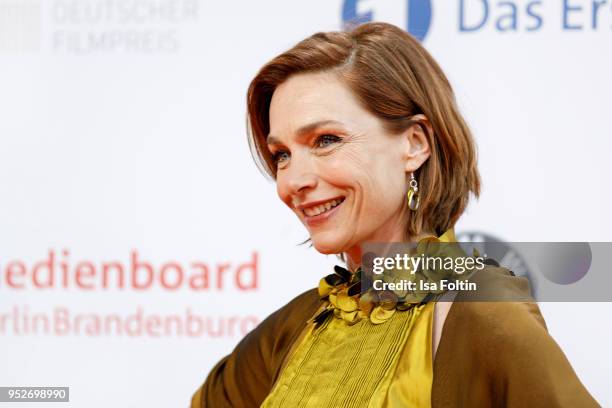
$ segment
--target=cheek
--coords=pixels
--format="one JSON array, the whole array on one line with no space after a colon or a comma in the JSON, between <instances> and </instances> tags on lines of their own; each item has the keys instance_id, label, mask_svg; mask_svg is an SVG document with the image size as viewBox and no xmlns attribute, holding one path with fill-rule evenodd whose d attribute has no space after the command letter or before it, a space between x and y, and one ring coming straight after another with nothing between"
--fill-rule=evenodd
<instances>
[{"instance_id":1,"label":"cheek","mask_svg":"<svg viewBox=\"0 0 612 408\"><path fill-rule=\"evenodd\" d=\"M277 176L276 182L276 186L277 194L281 201L291 208L292 208L292 205L290 192L288 186L286 182L282 176Z\"/></svg>"},{"instance_id":2,"label":"cheek","mask_svg":"<svg viewBox=\"0 0 612 408\"><path fill-rule=\"evenodd\" d=\"M371 154L363 154L355 149L351 150L346 149L343 154L321 160L317 169L318 176L329 184L341 188L348 188L354 192L358 206L369 213L378 211L388 207L396 207L398 199L401 199L405 182L405 174L395 160L390 158L387 151L383 155Z\"/></svg>"},{"instance_id":3,"label":"cheek","mask_svg":"<svg viewBox=\"0 0 612 408\"><path fill-rule=\"evenodd\" d=\"M342 147L337 151L328 156L321 157L318 161L317 172L319 176L334 184L338 185L353 186L357 183L363 183L363 179L369 170L371 157L367 153L362 145L353 145L349 144Z\"/></svg>"},{"instance_id":4,"label":"cheek","mask_svg":"<svg viewBox=\"0 0 612 408\"><path fill-rule=\"evenodd\" d=\"M388 216L390 212L395 211L402 203L405 187L406 179L405 172L403 172L401 166L397 166L390 160L382 159L378 161L372 161L369 168L363 170L354 176L359 183L363 201L364 210L368 212L370 216L380 215L381 216Z\"/></svg>"},{"instance_id":5,"label":"cheek","mask_svg":"<svg viewBox=\"0 0 612 408\"><path fill-rule=\"evenodd\" d=\"M351 166L350 162L346 161L341 158L333 158L335 159L324 160L320 161L320 165L317 168L317 174L321 179L326 181L327 183L337 187L350 186L354 181L355 167Z\"/></svg>"}]
</instances>

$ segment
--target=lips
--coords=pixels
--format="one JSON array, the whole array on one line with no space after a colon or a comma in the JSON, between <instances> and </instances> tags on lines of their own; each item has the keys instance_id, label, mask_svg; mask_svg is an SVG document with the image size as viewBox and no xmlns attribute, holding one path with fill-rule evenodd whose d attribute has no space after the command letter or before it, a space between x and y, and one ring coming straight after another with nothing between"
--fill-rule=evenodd
<instances>
[{"instance_id":1,"label":"lips","mask_svg":"<svg viewBox=\"0 0 612 408\"><path fill-rule=\"evenodd\" d=\"M343 202L345 198L336 198L322 203L317 205L313 205L303 209L304 215L311 217L319 215L331 210Z\"/></svg>"},{"instance_id":2,"label":"lips","mask_svg":"<svg viewBox=\"0 0 612 408\"><path fill-rule=\"evenodd\" d=\"M345 199L345 197L340 197L335 199L324 201L319 204L302 209L302 213L304 214L306 223L311 227L318 225L324 222L334 215L338 211Z\"/></svg>"}]
</instances>

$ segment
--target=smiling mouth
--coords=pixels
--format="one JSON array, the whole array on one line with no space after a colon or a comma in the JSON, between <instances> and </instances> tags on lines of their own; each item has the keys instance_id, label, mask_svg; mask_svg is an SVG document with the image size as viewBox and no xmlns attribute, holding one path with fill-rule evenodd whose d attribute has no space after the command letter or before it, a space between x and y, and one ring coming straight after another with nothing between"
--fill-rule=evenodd
<instances>
[{"instance_id":1,"label":"smiling mouth","mask_svg":"<svg viewBox=\"0 0 612 408\"><path fill-rule=\"evenodd\" d=\"M334 208L340 205L345 199L345 196L340 198L331 200L325 203L302 210L303 214L307 217L314 217L325 213L330 211Z\"/></svg>"}]
</instances>

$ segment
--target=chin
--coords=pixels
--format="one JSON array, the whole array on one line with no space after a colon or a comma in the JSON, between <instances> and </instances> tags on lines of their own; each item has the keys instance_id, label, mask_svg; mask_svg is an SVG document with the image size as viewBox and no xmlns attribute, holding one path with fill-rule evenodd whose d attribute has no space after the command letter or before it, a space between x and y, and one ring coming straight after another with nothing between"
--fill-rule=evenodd
<instances>
[{"instance_id":1,"label":"chin","mask_svg":"<svg viewBox=\"0 0 612 408\"><path fill-rule=\"evenodd\" d=\"M337 254L343 251L343 247L337 237L331 237L312 236L311 239L313 245L318 252L322 254Z\"/></svg>"}]
</instances>

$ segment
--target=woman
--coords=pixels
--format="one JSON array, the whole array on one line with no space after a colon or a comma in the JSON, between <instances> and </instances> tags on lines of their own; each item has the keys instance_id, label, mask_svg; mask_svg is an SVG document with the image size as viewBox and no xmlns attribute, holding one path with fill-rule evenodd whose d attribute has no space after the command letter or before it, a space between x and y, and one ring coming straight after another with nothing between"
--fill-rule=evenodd
<instances>
[{"instance_id":1,"label":"woman","mask_svg":"<svg viewBox=\"0 0 612 408\"><path fill-rule=\"evenodd\" d=\"M585 407L598 406L579 380L560 349L548 333L543 319L535 302L459 302L461 294L451 304L451 298L426 296L409 301L365 296L360 280L366 242L454 242L453 226L465 210L470 192L478 197L480 185L473 139L457 108L451 86L436 62L416 40L400 29L386 23L368 23L347 32L316 33L266 64L252 81L248 91L249 142L261 167L276 180L278 196L307 227L313 245L321 254L337 254L348 263L320 281L319 287L301 294L267 318L216 365L192 398L192 407L292 407L296 406L381 407L498 407ZM511 298L529 297L527 279L515 277L507 269L491 266L476 273L474 280L491 283Z\"/></svg>"}]
</instances>

